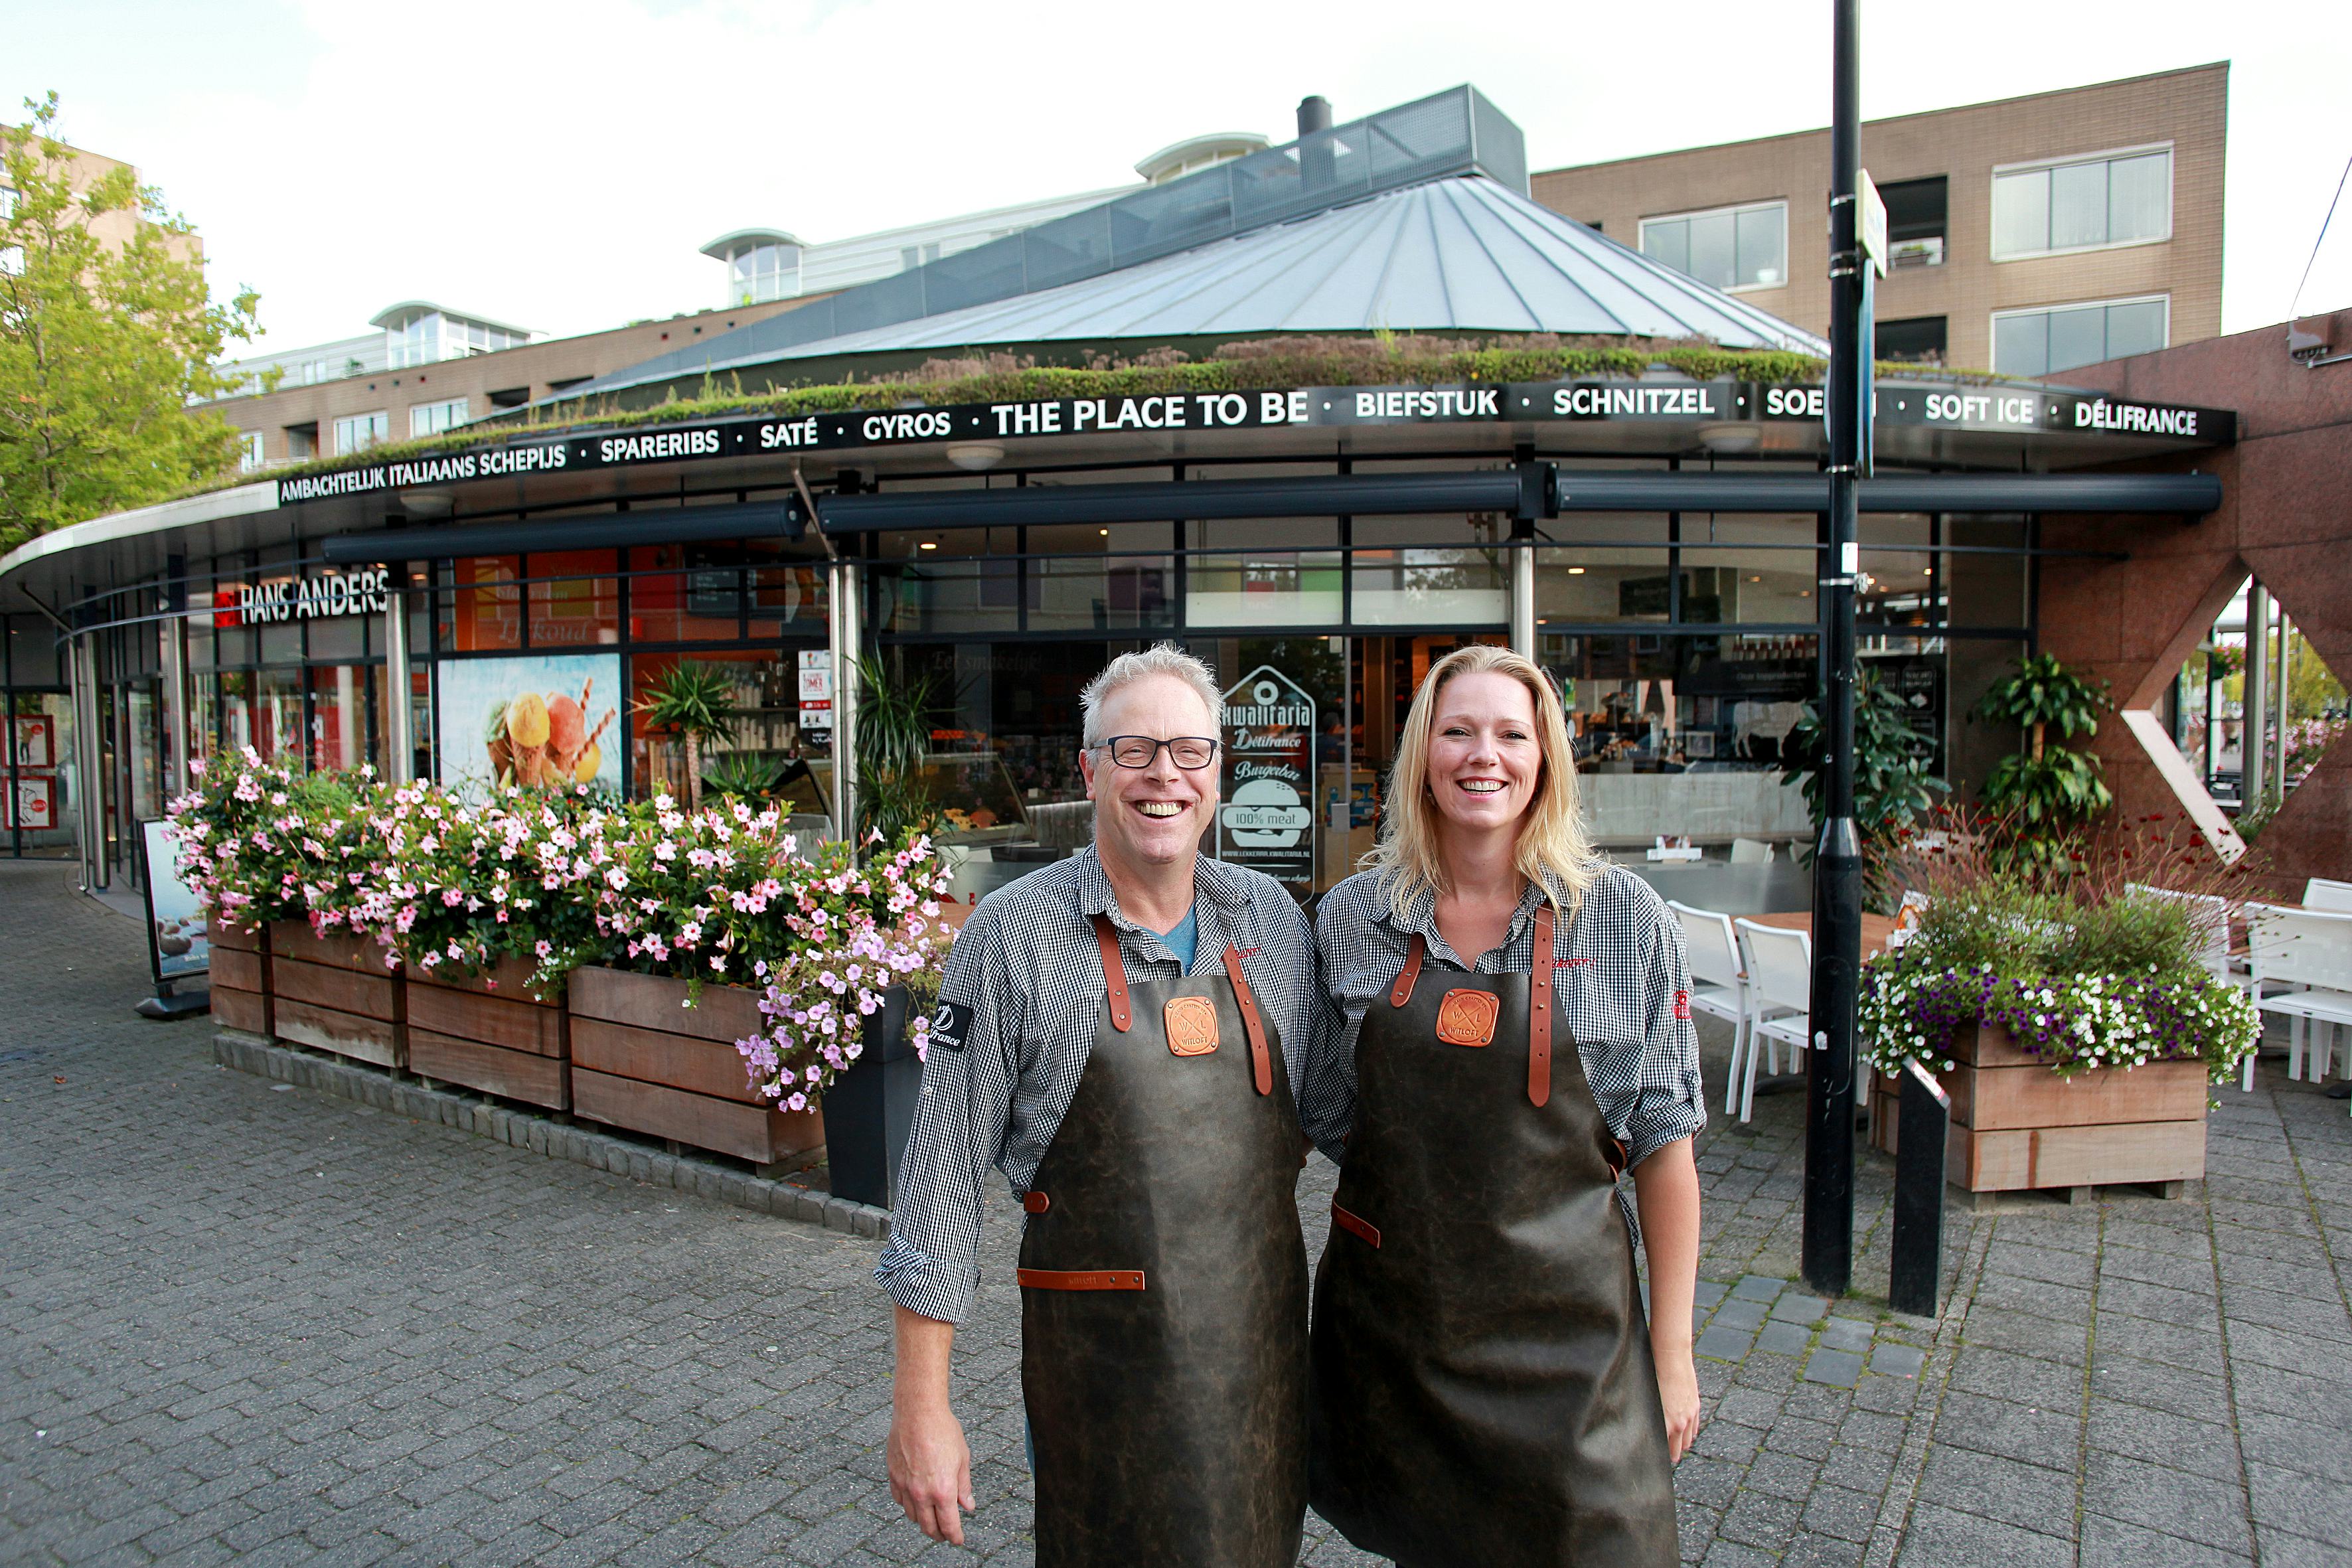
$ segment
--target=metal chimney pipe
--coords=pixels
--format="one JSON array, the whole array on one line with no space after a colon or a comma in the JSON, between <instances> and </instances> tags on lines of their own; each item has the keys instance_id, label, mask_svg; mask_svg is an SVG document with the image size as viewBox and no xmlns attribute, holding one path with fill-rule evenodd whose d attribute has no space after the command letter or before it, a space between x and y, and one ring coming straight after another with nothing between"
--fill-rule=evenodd
<instances>
[{"instance_id":1,"label":"metal chimney pipe","mask_svg":"<svg viewBox=\"0 0 2352 1568\"><path fill-rule=\"evenodd\" d=\"M1309 192L1328 189L1335 181L1336 148L1334 140L1328 135L1332 124L1331 105L1318 94L1301 100L1297 111L1299 142L1298 157L1302 188Z\"/></svg>"}]
</instances>

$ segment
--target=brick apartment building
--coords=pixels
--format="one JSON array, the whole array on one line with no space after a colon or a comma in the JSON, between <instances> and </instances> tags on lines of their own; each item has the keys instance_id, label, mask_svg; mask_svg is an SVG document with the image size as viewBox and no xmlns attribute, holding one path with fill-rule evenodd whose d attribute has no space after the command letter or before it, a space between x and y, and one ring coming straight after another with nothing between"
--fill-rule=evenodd
<instances>
[{"instance_id":1,"label":"brick apartment building","mask_svg":"<svg viewBox=\"0 0 2352 1568\"><path fill-rule=\"evenodd\" d=\"M1895 265L1877 286L1878 356L2033 376L2213 336L2220 332L2228 68L2222 63L1864 123L1862 159L1887 202ZM1534 199L1797 324L1820 332L1828 327L1827 129L1534 174Z\"/></svg>"}]
</instances>

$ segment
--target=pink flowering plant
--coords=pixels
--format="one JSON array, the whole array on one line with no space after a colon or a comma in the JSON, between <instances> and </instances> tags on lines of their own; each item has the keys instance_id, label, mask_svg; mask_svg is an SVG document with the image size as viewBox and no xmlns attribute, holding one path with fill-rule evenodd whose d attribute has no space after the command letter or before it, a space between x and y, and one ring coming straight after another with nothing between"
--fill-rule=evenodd
<instances>
[{"instance_id":1,"label":"pink flowering plant","mask_svg":"<svg viewBox=\"0 0 2352 1568\"><path fill-rule=\"evenodd\" d=\"M335 910L345 879L355 868L370 866L378 852L368 836L366 805L376 787L372 773L298 774L247 749L191 762L192 789L169 804L168 816L177 873L215 917L230 926L254 929L273 921L308 919L320 931L314 910Z\"/></svg>"},{"instance_id":2,"label":"pink flowering plant","mask_svg":"<svg viewBox=\"0 0 2352 1568\"><path fill-rule=\"evenodd\" d=\"M736 800L690 812L668 796L621 804L582 789L515 789L468 796L429 783L385 785L368 772L299 774L248 752L209 764L172 814L179 872L218 919L241 924L305 918L318 933L346 932L380 942L385 966L425 978L476 974L516 955L531 962L530 990L547 995L572 969L593 963L688 980L688 1006L709 983L759 988L764 1028L738 1045L754 1090L785 1109L804 1110L864 1049L864 1020L880 1010L892 985L908 988L911 1044L927 1053L929 1007L950 938L940 906L949 878L929 837L911 828L894 845L870 835L862 861L839 843L802 849L779 812Z\"/></svg>"},{"instance_id":3,"label":"pink flowering plant","mask_svg":"<svg viewBox=\"0 0 2352 1568\"><path fill-rule=\"evenodd\" d=\"M853 865L841 846L795 880L784 922L797 939L779 958L759 960L754 973L766 987L760 1005L767 1027L738 1043L753 1090L785 1110L805 1110L865 1051L865 1020L882 1010L893 984L908 988L908 1043L927 1060L931 1004L950 938L940 910L949 879L929 835L910 830L887 852L877 848L863 867Z\"/></svg>"},{"instance_id":4,"label":"pink flowering plant","mask_svg":"<svg viewBox=\"0 0 2352 1568\"><path fill-rule=\"evenodd\" d=\"M386 851L373 880L352 882L352 926L373 933L385 946L389 967L404 961L424 976L477 973L509 957L526 958L533 968L530 987L543 995L559 986L567 970L601 956L603 943L589 888L611 857L604 838L614 815L609 801L576 784L570 789L505 787L480 800L427 783L385 790L370 824Z\"/></svg>"}]
</instances>

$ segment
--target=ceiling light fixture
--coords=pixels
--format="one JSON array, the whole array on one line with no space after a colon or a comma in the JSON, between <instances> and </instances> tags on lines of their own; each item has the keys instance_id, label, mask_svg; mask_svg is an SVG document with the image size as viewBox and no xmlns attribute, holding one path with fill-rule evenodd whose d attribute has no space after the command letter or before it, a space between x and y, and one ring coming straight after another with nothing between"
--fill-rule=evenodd
<instances>
[{"instance_id":1,"label":"ceiling light fixture","mask_svg":"<svg viewBox=\"0 0 2352 1568\"><path fill-rule=\"evenodd\" d=\"M919 549L924 551L935 551L940 547L936 541L923 541L919 542Z\"/></svg>"},{"instance_id":2,"label":"ceiling light fixture","mask_svg":"<svg viewBox=\"0 0 2352 1568\"><path fill-rule=\"evenodd\" d=\"M1587 569L1582 566L1570 566L1567 569L1568 574L1574 575L1585 574Z\"/></svg>"},{"instance_id":3,"label":"ceiling light fixture","mask_svg":"<svg viewBox=\"0 0 2352 1568\"><path fill-rule=\"evenodd\" d=\"M1005 454L1003 447L992 443L961 443L946 446L944 454L951 464L965 470L977 472L990 469L1003 459Z\"/></svg>"}]
</instances>

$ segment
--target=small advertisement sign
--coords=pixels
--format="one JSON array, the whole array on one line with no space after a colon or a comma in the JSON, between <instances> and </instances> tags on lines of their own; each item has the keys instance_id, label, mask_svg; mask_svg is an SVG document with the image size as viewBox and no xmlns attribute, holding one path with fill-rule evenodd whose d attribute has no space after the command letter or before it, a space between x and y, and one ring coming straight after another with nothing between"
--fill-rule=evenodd
<instances>
[{"instance_id":1,"label":"small advertisement sign","mask_svg":"<svg viewBox=\"0 0 2352 1568\"><path fill-rule=\"evenodd\" d=\"M621 656L617 652L444 660L436 667L437 721L443 784L456 786L586 784L616 792L620 786L622 731L616 729L622 684Z\"/></svg>"},{"instance_id":2,"label":"small advertisement sign","mask_svg":"<svg viewBox=\"0 0 2352 1568\"><path fill-rule=\"evenodd\" d=\"M50 830L57 827L56 797L56 781L53 775L21 774L16 779L14 791L0 795L0 803L6 807L5 827L27 830Z\"/></svg>"},{"instance_id":3,"label":"small advertisement sign","mask_svg":"<svg viewBox=\"0 0 2352 1568\"><path fill-rule=\"evenodd\" d=\"M804 650L798 653L798 698L801 725L803 730L830 731L832 727L832 711L834 689L830 651Z\"/></svg>"},{"instance_id":4,"label":"small advertisement sign","mask_svg":"<svg viewBox=\"0 0 2352 1568\"><path fill-rule=\"evenodd\" d=\"M1255 868L1286 883L1309 884L1314 875L1315 826L1311 779L1317 705L1294 680L1270 666L1261 666L1225 692L1222 803L1218 816L1218 856L1224 860Z\"/></svg>"},{"instance_id":5,"label":"small advertisement sign","mask_svg":"<svg viewBox=\"0 0 2352 1568\"><path fill-rule=\"evenodd\" d=\"M174 849L165 821L151 820L142 822L144 885L152 970L158 984L209 972L207 921L202 904L178 876Z\"/></svg>"},{"instance_id":6,"label":"small advertisement sign","mask_svg":"<svg viewBox=\"0 0 2352 1568\"><path fill-rule=\"evenodd\" d=\"M10 744L14 764L19 768L47 770L58 765L53 720L48 715L21 715L11 718Z\"/></svg>"}]
</instances>

